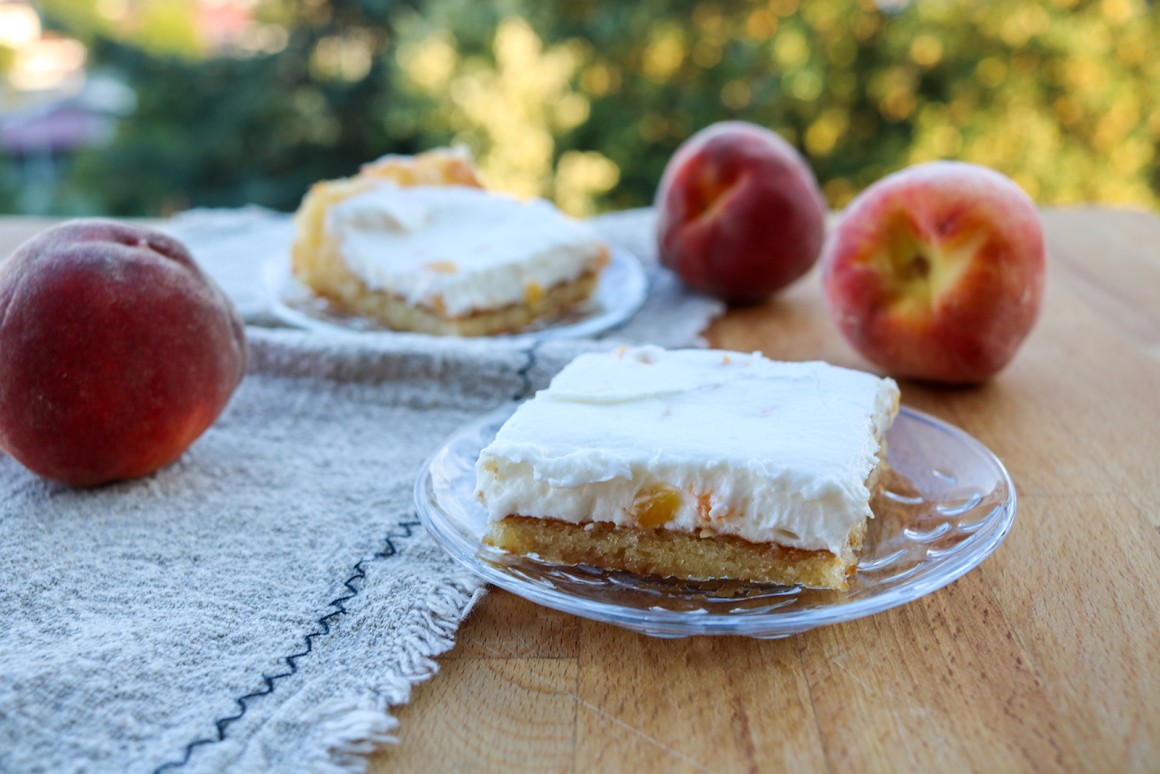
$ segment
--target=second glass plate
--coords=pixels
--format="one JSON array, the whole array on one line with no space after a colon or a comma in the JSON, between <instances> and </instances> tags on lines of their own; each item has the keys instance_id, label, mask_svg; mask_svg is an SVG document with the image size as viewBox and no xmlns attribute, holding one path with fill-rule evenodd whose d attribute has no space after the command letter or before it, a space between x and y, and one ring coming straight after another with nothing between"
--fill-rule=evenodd
<instances>
[{"instance_id":1,"label":"second glass plate","mask_svg":"<svg viewBox=\"0 0 1160 774\"><path fill-rule=\"evenodd\" d=\"M659 637L702 635L737 635L764 638L785 637L823 625L852 620L896 607L943 587L974 568L997 548L1012 527L1016 506L1016 490L1001 462L983 445L965 432L921 412L903 408L887 436L889 472L873 504L874 514L858 568L846 591L825 591L729 580L693 582L642 576L587 566L564 566L508 554L481 543L488 527L485 510L474 497L475 463L479 453L515 409L513 405L476 420L452 435L424 466L416 482L415 497L420 519L441 546L481 578L527 599L552 608Z\"/></svg>"},{"instance_id":2,"label":"second glass plate","mask_svg":"<svg viewBox=\"0 0 1160 774\"><path fill-rule=\"evenodd\" d=\"M619 247L610 249L610 259L591 298L583 304L563 315L538 321L518 332L495 337L522 344L534 340L567 339L595 336L624 324L639 310L647 295L648 281L645 269L634 255ZM340 313L294 278L291 274L288 257L281 256L267 264L265 281L271 295L271 312L282 322L290 326L319 332L394 335L401 333L365 317Z\"/></svg>"}]
</instances>

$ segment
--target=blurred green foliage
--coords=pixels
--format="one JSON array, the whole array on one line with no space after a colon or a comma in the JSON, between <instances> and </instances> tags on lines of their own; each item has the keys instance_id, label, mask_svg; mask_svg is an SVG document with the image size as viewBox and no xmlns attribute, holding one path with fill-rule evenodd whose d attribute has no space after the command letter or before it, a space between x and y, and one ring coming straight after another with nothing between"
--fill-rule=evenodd
<instances>
[{"instance_id":1,"label":"blurred green foliage","mask_svg":"<svg viewBox=\"0 0 1160 774\"><path fill-rule=\"evenodd\" d=\"M0 212L10 212L15 210L18 202L15 179L15 174L11 171L10 162L0 151ZM0 44L0 77L11 68L15 50Z\"/></svg>"},{"instance_id":2,"label":"blurred green foliage","mask_svg":"<svg viewBox=\"0 0 1160 774\"><path fill-rule=\"evenodd\" d=\"M352 173L363 162L386 152L407 152L455 141L473 148L491 185L518 193L547 195L576 213L648 204L666 161L682 140L699 128L726 118L752 121L780 131L807 156L834 207L892 170L934 158L956 158L984 164L1008 174L1042 203L1109 202L1156 208L1160 200L1160 56L1160 16L1145 0L920 0L883 7L869 0L736 0L536 3L531 0L431 0L408 4L385 0L266 0L259 5L260 21L289 33L270 53L207 57L169 26L163 35L119 35L84 10L89 0L42 0L52 20L92 43L91 63L118 71L138 91L138 111L122 124L113 145L80 158L69 186L95 210L118 215L155 214L187 206L255 203L291 210L313 180Z\"/></svg>"},{"instance_id":3,"label":"blurred green foliage","mask_svg":"<svg viewBox=\"0 0 1160 774\"><path fill-rule=\"evenodd\" d=\"M12 212L16 211L18 202L18 193L15 181L15 175L7 171L5 166L11 162L0 155L0 212Z\"/></svg>"},{"instance_id":4,"label":"blurred green foliage","mask_svg":"<svg viewBox=\"0 0 1160 774\"><path fill-rule=\"evenodd\" d=\"M140 46L137 37L121 41L99 29L89 36L90 58L96 66L119 73L137 92L137 111L121 123L112 145L80 156L69 184L74 196L86 198L95 210L112 215L153 215L195 206L236 206L253 203L281 209L294 209L309 184L319 179L345 174L387 146L386 122L390 81L386 54L397 4L388 0L334 2L314 8L288 0L283 3L267 3L266 14L289 31L277 54L239 56L191 57L180 36L149 38L151 46ZM368 51L366 71L357 79L330 76L317 70L317 50L356 29Z\"/></svg>"}]
</instances>

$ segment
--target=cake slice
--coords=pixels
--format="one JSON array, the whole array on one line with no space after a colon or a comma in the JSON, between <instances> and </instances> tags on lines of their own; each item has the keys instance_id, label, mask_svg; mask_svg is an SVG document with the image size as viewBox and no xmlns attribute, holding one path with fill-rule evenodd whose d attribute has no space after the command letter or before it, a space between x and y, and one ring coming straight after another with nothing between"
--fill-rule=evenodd
<instances>
[{"instance_id":1,"label":"cake slice","mask_svg":"<svg viewBox=\"0 0 1160 774\"><path fill-rule=\"evenodd\" d=\"M534 555L552 563L587 564L643 574L691 579L734 578L841 590L854 570L871 511L870 500L884 457L884 437L898 409L899 391L893 380L817 362L779 363L757 354L643 347L577 357L531 400L520 406L478 458L476 495L487 509L490 528L484 542L515 554Z\"/></svg>"},{"instance_id":2,"label":"cake slice","mask_svg":"<svg viewBox=\"0 0 1160 774\"><path fill-rule=\"evenodd\" d=\"M589 226L568 217L544 200L525 202L484 190L467 155L442 148L415 156L388 156L364 167L355 178L317 183L307 195L296 216L297 239L293 248L293 274L316 294L327 299L337 311L365 316L389 328L435 334L475 336L515 332L541 318L562 315L589 298L609 257L608 248Z\"/></svg>"}]
</instances>

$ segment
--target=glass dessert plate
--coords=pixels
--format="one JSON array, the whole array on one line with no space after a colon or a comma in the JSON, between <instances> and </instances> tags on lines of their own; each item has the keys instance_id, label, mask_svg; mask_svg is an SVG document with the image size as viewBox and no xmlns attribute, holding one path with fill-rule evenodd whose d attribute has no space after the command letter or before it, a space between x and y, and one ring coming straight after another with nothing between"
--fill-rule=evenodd
<instances>
[{"instance_id":1,"label":"glass dessert plate","mask_svg":"<svg viewBox=\"0 0 1160 774\"><path fill-rule=\"evenodd\" d=\"M514 404L476 420L453 434L422 468L414 492L420 519L438 543L453 557L483 579L527 599L552 608L654 636L735 635L763 638L785 637L823 625L849 621L899 606L943 587L971 570L996 549L1010 530L1016 510L1016 490L1001 462L984 446L968 434L929 415L903 407L887 436L889 470L873 503L875 518L871 521L859 565L846 591L825 591L731 580L693 582L642 576L587 566L564 566L512 555L481 543L488 528L486 512L474 496L476 458L515 408Z\"/></svg>"},{"instance_id":2,"label":"glass dessert plate","mask_svg":"<svg viewBox=\"0 0 1160 774\"><path fill-rule=\"evenodd\" d=\"M639 310L647 295L648 281L645 269L634 255L620 247L611 247L609 265L602 273L593 295L584 303L561 315L538 320L518 332L492 336L521 344L539 340L582 338L605 332L625 323ZM417 333L397 331L367 317L345 314L335 310L326 299L318 297L292 275L288 259L284 255L266 265L265 280L271 296L271 312L280 321L290 326L319 332L394 335L405 333L412 335L427 335Z\"/></svg>"}]
</instances>

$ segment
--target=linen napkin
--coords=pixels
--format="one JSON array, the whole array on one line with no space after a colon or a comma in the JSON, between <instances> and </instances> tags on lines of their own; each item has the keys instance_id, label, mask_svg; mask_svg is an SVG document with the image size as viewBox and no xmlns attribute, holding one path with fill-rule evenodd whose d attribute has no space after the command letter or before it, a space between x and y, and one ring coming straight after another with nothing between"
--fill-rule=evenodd
<instances>
[{"instance_id":1,"label":"linen napkin","mask_svg":"<svg viewBox=\"0 0 1160 774\"><path fill-rule=\"evenodd\" d=\"M642 254L651 274L650 298L635 319L607 340L518 345L504 341L405 336L336 337L271 327L263 267L289 244L287 218L258 210L191 213L166 224L230 293L246 317L252 357L247 375L223 416L178 462L149 477L92 490L75 490L40 480L0 454L0 771L360 771L374 746L395 740L391 707L407 702L412 686L436 672L435 657L452 646L457 626L485 589L441 551L417 524L411 490L424 459L458 426L499 405L529 396L579 351L625 340L690 346L721 306L685 292L650 259L648 213L613 216L597 222L610 238Z\"/></svg>"}]
</instances>

